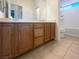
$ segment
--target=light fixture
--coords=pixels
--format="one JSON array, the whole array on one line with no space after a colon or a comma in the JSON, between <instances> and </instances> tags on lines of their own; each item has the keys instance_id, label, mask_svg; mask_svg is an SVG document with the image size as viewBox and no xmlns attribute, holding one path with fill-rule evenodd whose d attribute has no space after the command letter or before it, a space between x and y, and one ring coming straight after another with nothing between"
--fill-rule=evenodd
<instances>
[{"instance_id":1,"label":"light fixture","mask_svg":"<svg viewBox=\"0 0 79 59\"><path fill-rule=\"evenodd\" d=\"M78 7L79 6L79 2L74 3L63 7L62 6L61 10L67 10L74 7Z\"/></svg>"}]
</instances>

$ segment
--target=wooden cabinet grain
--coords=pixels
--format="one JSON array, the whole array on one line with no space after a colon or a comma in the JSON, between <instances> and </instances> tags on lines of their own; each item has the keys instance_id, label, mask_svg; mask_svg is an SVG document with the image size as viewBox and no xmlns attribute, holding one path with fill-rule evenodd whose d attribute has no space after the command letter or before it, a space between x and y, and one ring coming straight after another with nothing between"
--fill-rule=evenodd
<instances>
[{"instance_id":1,"label":"wooden cabinet grain","mask_svg":"<svg viewBox=\"0 0 79 59\"><path fill-rule=\"evenodd\" d=\"M29 50L33 48L33 25L31 24L19 24L18 28L19 26L19 50L20 54L21 54L28 51Z\"/></svg>"},{"instance_id":2,"label":"wooden cabinet grain","mask_svg":"<svg viewBox=\"0 0 79 59\"><path fill-rule=\"evenodd\" d=\"M12 34L13 32L12 36L11 45L13 57L20 55L19 54L19 35L18 28L18 24L14 23L13 22L13 26L14 26L12 30Z\"/></svg>"},{"instance_id":3,"label":"wooden cabinet grain","mask_svg":"<svg viewBox=\"0 0 79 59\"><path fill-rule=\"evenodd\" d=\"M51 28L49 23L46 23L45 26L45 40L43 41L47 42L50 41L51 37L50 39L51 35L50 32L51 34Z\"/></svg>"},{"instance_id":4,"label":"wooden cabinet grain","mask_svg":"<svg viewBox=\"0 0 79 59\"><path fill-rule=\"evenodd\" d=\"M40 36L42 37L36 38L34 40L34 47L37 47L43 44L44 44L44 37Z\"/></svg>"},{"instance_id":5,"label":"wooden cabinet grain","mask_svg":"<svg viewBox=\"0 0 79 59\"><path fill-rule=\"evenodd\" d=\"M5 23L7 24L0 24L0 40L1 44L0 42L0 47L1 49L0 50L1 54L0 52L1 56L0 54L0 59L8 59L12 57L13 53L12 52L12 47L11 49L12 45L11 47L12 43L11 45L12 41L12 37L14 25L13 24L9 24Z\"/></svg>"},{"instance_id":6,"label":"wooden cabinet grain","mask_svg":"<svg viewBox=\"0 0 79 59\"><path fill-rule=\"evenodd\" d=\"M3 53L2 50L3 49L2 46L2 24L0 24L0 59Z\"/></svg>"},{"instance_id":7,"label":"wooden cabinet grain","mask_svg":"<svg viewBox=\"0 0 79 59\"><path fill-rule=\"evenodd\" d=\"M0 23L0 59L11 59L24 53L30 50L43 44L46 42L47 42L52 39L55 39L55 24L49 23Z\"/></svg>"},{"instance_id":8,"label":"wooden cabinet grain","mask_svg":"<svg viewBox=\"0 0 79 59\"><path fill-rule=\"evenodd\" d=\"M52 24L51 25L51 39L55 39L55 23L54 23Z\"/></svg>"},{"instance_id":9,"label":"wooden cabinet grain","mask_svg":"<svg viewBox=\"0 0 79 59\"><path fill-rule=\"evenodd\" d=\"M38 46L43 44L44 42L44 24L40 23L41 24L34 24L34 47L38 47Z\"/></svg>"},{"instance_id":10,"label":"wooden cabinet grain","mask_svg":"<svg viewBox=\"0 0 79 59\"><path fill-rule=\"evenodd\" d=\"M9 23L11 24L7 23L2 23L4 24L0 24L0 59L10 59L14 57L18 56L23 53L28 51L29 50L33 48L33 28L32 24L18 24L12 23L14 24Z\"/></svg>"}]
</instances>

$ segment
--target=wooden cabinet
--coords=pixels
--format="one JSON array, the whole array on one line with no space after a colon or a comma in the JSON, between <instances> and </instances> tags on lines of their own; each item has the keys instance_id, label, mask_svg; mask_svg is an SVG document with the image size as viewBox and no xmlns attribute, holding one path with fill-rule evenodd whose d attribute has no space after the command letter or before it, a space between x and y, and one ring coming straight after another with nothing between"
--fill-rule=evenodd
<instances>
[{"instance_id":1,"label":"wooden cabinet","mask_svg":"<svg viewBox=\"0 0 79 59\"><path fill-rule=\"evenodd\" d=\"M13 28L14 27L13 24L9 24L5 23L7 24L0 24L0 59L10 59L12 56L12 50L11 52L12 48L11 49L12 46L11 45L12 41L10 40L12 40Z\"/></svg>"},{"instance_id":2,"label":"wooden cabinet","mask_svg":"<svg viewBox=\"0 0 79 59\"><path fill-rule=\"evenodd\" d=\"M34 47L38 47L40 45L44 43L44 24L34 24Z\"/></svg>"},{"instance_id":3,"label":"wooden cabinet","mask_svg":"<svg viewBox=\"0 0 79 59\"><path fill-rule=\"evenodd\" d=\"M51 39L55 39L55 23L54 23L52 24L51 25Z\"/></svg>"},{"instance_id":4,"label":"wooden cabinet","mask_svg":"<svg viewBox=\"0 0 79 59\"><path fill-rule=\"evenodd\" d=\"M19 28L19 50L20 54L21 54L28 51L29 50L33 48L33 25L31 24L19 24L18 28L19 26L18 30Z\"/></svg>"},{"instance_id":5,"label":"wooden cabinet","mask_svg":"<svg viewBox=\"0 0 79 59\"><path fill-rule=\"evenodd\" d=\"M34 28L43 28L44 26L44 24L42 23L35 23L34 26Z\"/></svg>"},{"instance_id":6,"label":"wooden cabinet","mask_svg":"<svg viewBox=\"0 0 79 59\"><path fill-rule=\"evenodd\" d=\"M1 56L3 55L2 48L3 50L2 45L2 24L0 24L0 59L3 58Z\"/></svg>"},{"instance_id":7,"label":"wooden cabinet","mask_svg":"<svg viewBox=\"0 0 79 59\"><path fill-rule=\"evenodd\" d=\"M6 22L8 23L0 23L0 59L11 59L24 53L30 50L43 44L46 42L50 41L51 39L55 39L55 24L53 23L10 23Z\"/></svg>"},{"instance_id":8,"label":"wooden cabinet","mask_svg":"<svg viewBox=\"0 0 79 59\"><path fill-rule=\"evenodd\" d=\"M45 26L45 40L44 41L46 42L50 41L51 37L50 39L51 35L50 32L51 34L51 30L50 23L46 23Z\"/></svg>"},{"instance_id":9,"label":"wooden cabinet","mask_svg":"<svg viewBox=\"0 0 79 59\"><path fill-rule=\"evenodd\" d=\"M0 24L0 59L10 59L14 57L18 56L23 53L28 51L29 50L33 48L33 28L32 24L20 24L12 23L14 24L9 23L11 24L7 23L4 23Z\"/></svg>"},{"instance_id":10,"label":"wooden cabinet","mask_svg":"<svg viewBox=\"0 0 79 59\"><path fill-rule=\"evenodd\" d=\"M37 47L43 44L44 42L44 37L38 37L40 38L35 38L34 41L34 47Z\"/></svg>"},{"instance_id":11,"label":"wooden cabinet","mask_svg":"<svg viewBox=\"0 0 79 59\"><path fill-rule=\"evenodd\" d=\"M18 25L15 23L13 23L13 27L12 32L13 34L12 35L11 46L12 52L11 50L12 53L13 58L14 57L19 55L19 38Z\"/></svg>"}]
</instances>

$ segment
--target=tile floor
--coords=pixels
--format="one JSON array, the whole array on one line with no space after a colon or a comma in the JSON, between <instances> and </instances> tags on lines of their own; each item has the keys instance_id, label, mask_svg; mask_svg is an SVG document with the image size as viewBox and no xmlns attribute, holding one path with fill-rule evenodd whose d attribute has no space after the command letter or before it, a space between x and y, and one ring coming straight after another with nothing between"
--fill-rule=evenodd
<instances>
[{"instance_id":1,"label":"tile floor","mask_svg":"<svg viewBox=\"0 0 79 59\"><path fill-rule=\"evenodd\" d=\"M59 41L54 41L47 43L47 44L40 47L30 52L25 55L24 55L17 59L79 59L79 39L74 37L67 37Z\"/></svg>"}]
</instances>

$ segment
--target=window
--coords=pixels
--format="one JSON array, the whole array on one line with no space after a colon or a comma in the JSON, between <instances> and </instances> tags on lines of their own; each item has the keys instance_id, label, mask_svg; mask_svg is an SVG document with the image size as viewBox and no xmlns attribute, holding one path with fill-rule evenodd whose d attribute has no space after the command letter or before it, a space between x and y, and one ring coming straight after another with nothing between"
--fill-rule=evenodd
<instances>
[{"instance_id":1,"label":"window","mask_svg":"<svg viewBox=\"0 0 79 59\"><path fill-rule=\"evenodd\" d=\"M16 20L18 19L22 19L22 6L18 6L18 5L11 4L11 17Z\"/></svg>"}]
</instances>

